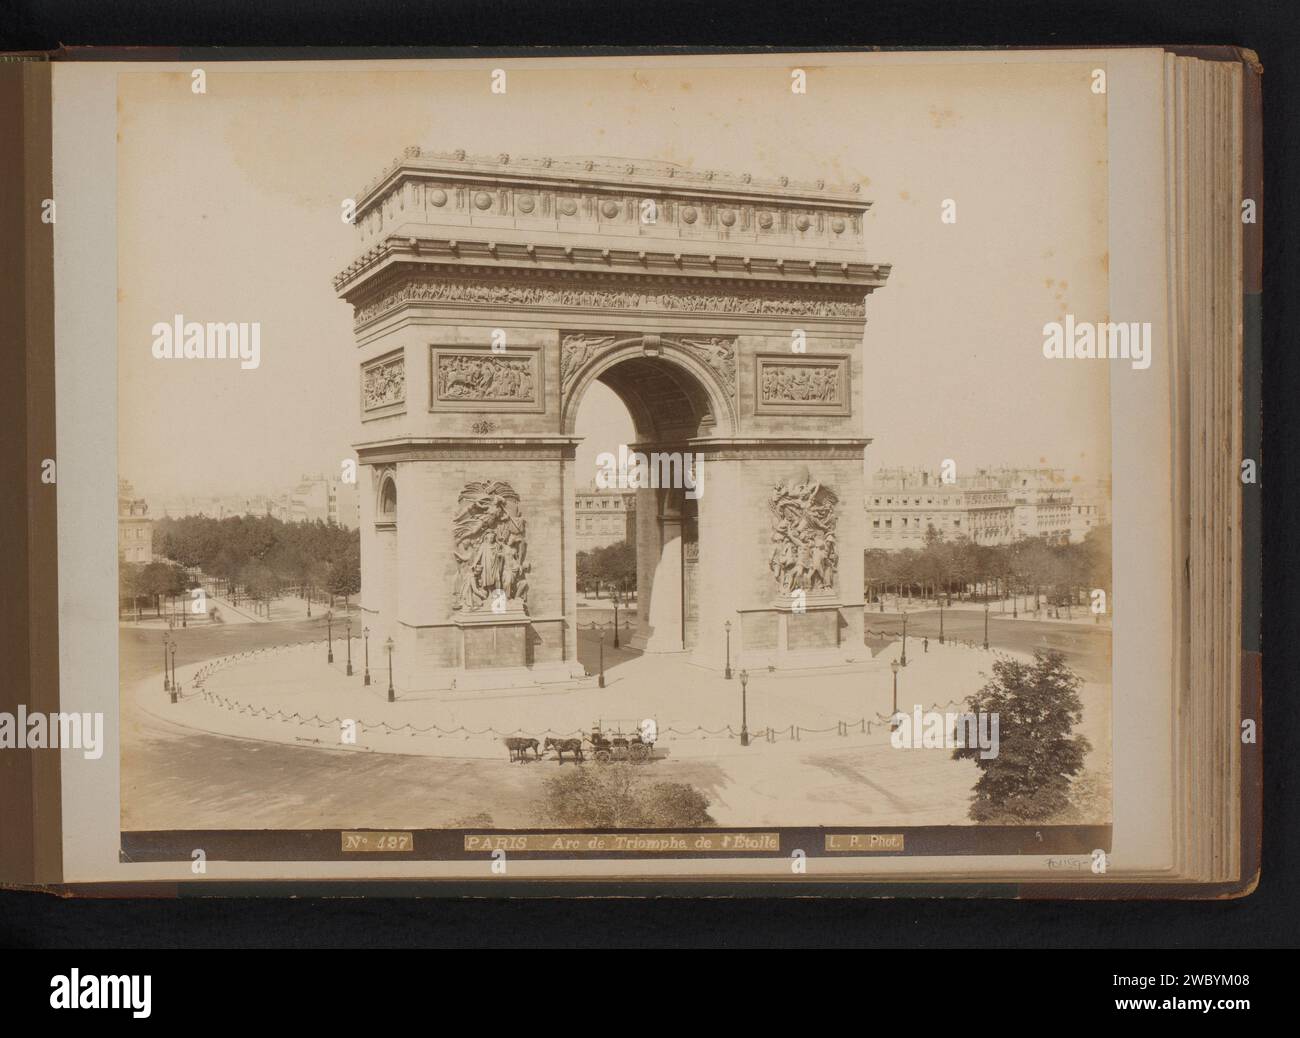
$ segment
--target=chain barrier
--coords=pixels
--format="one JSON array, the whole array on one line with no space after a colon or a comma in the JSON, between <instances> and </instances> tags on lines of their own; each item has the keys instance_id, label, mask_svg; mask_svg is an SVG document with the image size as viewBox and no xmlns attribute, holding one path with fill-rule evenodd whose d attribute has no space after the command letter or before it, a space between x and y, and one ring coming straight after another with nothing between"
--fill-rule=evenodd
<instances>
[{"instance_id":1,"label":"chain barrier","mask_svg":"<svg viewBox=\"0 0 1300 1038\"><path fill-rule=\"evenodd\" d=\"M986 650L982 642L948 636L942 644L947 645L954 645L984 651L997 652L995 648L991 647ZM900 641L902 636L900 631L877 630L869 628L864 628L864 637L870 637L885 640ZM928 635L910 634L909 637L916 641L931 640L937 642L937 637L932 638Z\"/></svg>"},{"instance_id":2,"label":"chain barrier","mask_svg":"<svg viewBox=\"0 0 1300 1038\"><path fill-rule=\"evenodd\" d=\"M306 717L297 712L290 714L249 705L211 691L204 686L207 677L231 664L270 651L321 644L326 638L279 644L213 658L202 665L191 680L192 690L188 694L178 691L178 699L185 700L198 697L214 705L232 712L279 721L322 726L339 726L345 719L338 717L325 719L316 714ZM490 726L482 729L471 729L461 725L454 728L445 728L435 723L422 728L408 723L396 727L385 721L377 723L355 720L360 730L382 730L391 734L426 735L432 733L438 738L460 736L466 739L490 735L496 738L518 737L539 739L586 737L589 733L582 729L560 731L549 728L536 733L520 729L502 731ZM875 722L864 717L855 721L838 720L828 727L816 728L794 725L779 729L771 726L752 732L752 739L774 744L779 741L801 741L803 736L825 735L833 732L840 737L847 737L852 729L870 736L877 727L886 727L892 722L889 716L877 713ZM692 729L660 728L659 732L685 739L737 738L739 734L731 724L712 730L699 725ZM965 701L950 700L946 704L932 703L928 709L936 712L950 706L963 706ZM590 627L607 627L593 622ZM949 643L963 644L954 639L948 639ZM969 647L976 647L976 643L966 642Z\"/></svg>"},{"instance_id":3,"label":"chain barrier","mask_svg":"<svg viewBox=\"0 0 1300 1038\"><path fill-rule=\"evenodd\" d=\"M491 735L495 738L519 737L543 740L547 737L558 738L585 738L591 733L583 728L565 731L549 728L535 732L519 728L507 731L490 726L476 730L462 725L452 728L445 728L435 723L421 728L408 722L395 726L387 722L372 723L360 720L353 720L360 730L383 730L391 734L406 733L411 736L435 733L438 738L461 735L464 739ZM751 732L752 739L775 743L779 741L802 741L802 737L831 734L846 738L852 732L869 735L877 728L890 724L890 717L877 713L877 720L838 720L822 728L793 725L783 728L768 727ZM340 717L322 718L317 714L306 717L297 712L290 714L245 704L202 688L194 694L215 705L239 714L283 721L294 721L322 726L339 726L345 719ZM738 739L739 733L733 725L710 729L699 725L690 730L670 726L658 729L663 735L685 739ZM948 705L962 705L950 700Z\"/></svg>"}]
</instances>

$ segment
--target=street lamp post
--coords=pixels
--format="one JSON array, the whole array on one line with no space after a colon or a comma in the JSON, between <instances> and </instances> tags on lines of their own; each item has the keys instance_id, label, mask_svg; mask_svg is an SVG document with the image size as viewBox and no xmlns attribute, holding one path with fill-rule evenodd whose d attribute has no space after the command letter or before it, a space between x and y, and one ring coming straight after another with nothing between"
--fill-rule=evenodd
<instances>
[{"instance_id":1,"label":"street lamp post","mask_svg":"<svg viewBox=\"0 0 1300 1038\"><path fill-rule=\"evenodd\" d=\"M171 687L169 667L169 646L171 637L170 632L164 634L163 645L164 667L164 690L169 692Z\"/></svg>"},{"instance_id":2,"label":"street lamp post","mask_svg":"<svg viewBox=\"0 0 1300 1038\"><path fill-rule=\"evenodd\" d=\"M175 675L175 659L177 647L176 641L172 640L170 646L171 668L171 690L174 692L178 690L178 686Z\"/></svg>"},{"instance_id":3,"label":"street lamp post","mask_svg":"<svg viewBox=\"0 0 1300 1038\"><path fill-rule=\"evenodd\" d=\"M387 693L388 702L395 702L395 692L393 682L393 669L392 656L395 644L392 638L388 637L384 645L388 655L389 671L389 681Z\"/></svg>"},{"instance_id":4,"label":"street lamp post","mask_svg":"<svg viewBox=\"0 0 1300 1038\"><path fill-rule=\"evenodd\" d=\"M620 647L618 619L619 602L620 598L617 587L613 592L614 626L614 636L613 647L616 649Z\"/></svg>"},{"instance_id":5,"label":"street lamp post","mask_svg":"<svg viewBox=\"0 0 1300 1038\"><path fill-rule=\"evenodd\" d=\"M900 663L898 659L891 661L890 667L893 675L893 707L891 715L890 728L891 732L895 731L899 728L898 715L898 675L900 668Z\"/></svg>"},{"instance_id":6,"label":"street lamp post","mask_svg":"<svg viewBox=\"0 0 1300 1038\"><path fill-rule=\"evenodd\" d=\"M900 663L903 667L907 666L906 642L907 634L907 613L903 612L902 648Z\"/></svg>"},{"instance_id":7,"label":"street lamp post","mask_svg":"<svg viewBox=\"0 0 1300 1038\"><path fill-rule=\"evenodd\" d=\"M739 674L739 678L742 686L742 724L740 734L740 744L747 747L749 744L749 735L747 727L747 684L749 676L746 670L742 669Z\"/></svg>"},{"instance_id":8,"label":"street lamp post","mask_svg":"<svg viewBox=\"0 0 1300 1038\"><path fill-rule=\"evenodd\" d=\"M370 686L371 680L368 663L368 638L370 631L369 626L363 627L364 649L364 671L363 686Z\"/></svg>"},{"instance_id":9,"label":"street lamp post","mask_svg":"<svg viewBox=\"0 0 1300 1038\"><path fill-rule=\"evenodd\" d=\"M939 606L940 620L939 642L941 645L945 644L944 627L944 606L942 598L939 598L938 602Z\"/></svg>"},{"instance_id":10,"label":"street lamp post","mask_svg":"<svg viewBox=\"0 0 1300 1038\"><path fill-rule=\"evenodd\" d=\"M332 624L333 616L332 609L326 612L327 628L327 640L328 648L327 663L333 664L332 639Z\"/></svg>"},{"instance_id":11,"label":"street lamp post","mask_svg":"<svg viewBox=\"0 0 1300 1038\"><path fill-rule=\"evenodd\" d=\"M732 680L732 670L730 664L730 632L732 625L731 621L727 620L724 624L726 635L726 662L724 676L726 680Z\"/></svg>"},{"instance_id":12,"label":"street lamp post","mask_svg":"<svg viewBox=\"0 0 1300 1038\"><path fill-rule=\"evenodd\" d=\"M989 648L988 632L989 614L989 606L986 599L984 613L984 635L983 648L987 651Z\"/></svg>"},{"instance_id":13,"label":"street lamp post","mask_svg":"<svg viewBox=\"0 0 1300 1038\"><path fill-rule=\"evenodd\" d=\"M599 663L598 688L605 688L605 680L603 659L604 631L601 630L599 636Z\"/></svg>"},{"instance_id":14,"label":"street lamp post","mask_svg":"<svg viewBox=\"0 0 1300 1038\"><path fill-rule=\"evenodd\" d=\"M352 625L352 619L348 618L345 625L347 644L346 676L353 676L353 672L350 649L350 641Z\"/></svg>"}]
</instances>

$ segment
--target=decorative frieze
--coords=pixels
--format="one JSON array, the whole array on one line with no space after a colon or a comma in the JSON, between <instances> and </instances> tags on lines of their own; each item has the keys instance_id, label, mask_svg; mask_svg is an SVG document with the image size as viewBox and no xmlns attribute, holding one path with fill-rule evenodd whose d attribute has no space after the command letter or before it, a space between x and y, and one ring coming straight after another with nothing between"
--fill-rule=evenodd
<instances>
[{"instance_id":1,"label":"decorative frieze","mask_svg":"<svg viewBox=\"0 0 1300 1038\"><path fill-rule=\"evenodd\" d=\"M403 305L411 303L494 308L514 306L658 312L671 312L837 318L864 318L866 305L861 294L849 299L791 292L753 293L705 293L676 288L655 291L638 288L622 289L578 282L554 284L533 284L465 278L415 278L382 293L355 310L355 324L360 327Z\"/></svg>"},{"instance_id":2,"label":"decorative frieze","mask_svg":"<svg viewBox=\"0 0 1300 1038\"><path fill-rule=\"evenodd\" d=\"M848 358L828 356L795 356L784 354L758 354L755 359L755 414L845 416L851 413Z\"/></svg>"}]
</instances>

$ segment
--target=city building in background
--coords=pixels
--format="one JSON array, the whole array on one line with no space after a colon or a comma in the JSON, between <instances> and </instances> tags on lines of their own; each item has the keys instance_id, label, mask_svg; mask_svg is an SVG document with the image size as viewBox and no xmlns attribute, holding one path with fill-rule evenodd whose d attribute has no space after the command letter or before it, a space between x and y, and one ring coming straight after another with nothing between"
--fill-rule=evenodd
<instances>
[{"instance_id":1,"label":"city building in background","mask_svg":"<svg viewBox=\"0 0 1300 1038\"><path fill-rule=\"evenodd\" d=\"M269 514L269 498L263 494L251 495L228 494L224 495L178 495L166 498L163 503L161 514L168 518L181 518L189 516L203 516L218 519L246 516L264 516Z\"/></svg>"},{"instance_id":2,"label":"city building in background","mask_svg":"<svg viewBox=\"0 0 1300 1038\"><path fill-rule=\"evenodd\" d=\"M589 551L623 541L636 543L635 528L635 490L597 489L593 481L588 489L577 492L575 505L576 523L576 550Z\"/></svg>"},{"instance_id":3,"label":"city building in background","mask_svg":"<svg viewBox=\"0 0 1300 1038\"><path fill-rule=\"evenodd\" d=\"M1091 529L1111 523L1111 480L1078 481L1072 487L1071 517L1070 524L1070 541L1075 542L1082 541Z\"/></svg>"},{"instance_id":4,"label":"city building in background","mask_svg":"<svg viewBox=\"0 0 1300 1038\"><path fill-rule=\"evenodd\" d=\"M269 514L286 522L305 522L320 521L333 525L355 528L359 526L359 499L356 485L318 473L303 475L297 485L276 496L271 502Z\"/></svg>"},{"instance_id":5,"label":"city building in background","mask_svg":"<svg viewBox=\"0 0 1300 1038\"><path fill-rule=\"evenodd\" d=\"M938 473L925 469L881 468L868 485L866 500L868 548L891 550L923 547L930 528L944 541L965 537L977 544L1000 545L1024 538L1041 537L1056 544L1082 540L1090 530L1110 521L1109 483L1066 480L1063 469L1001 466L980 469L945 483Z\"/></svg>"},{"instance_id":6,"label":"city building in background","mask_svg":"<svg viewBox=\"0 0 1300 1038\"><path fill-rule=\"evenodd\" d=\"M1015 506L1005 489L961 485L961 481L945 484L935 474L925 470L883 469L877 472L867 491L867 547L894 550L923 547L928 530L932 527L940 538L951 541L963 536L979 544L1006 544L1015 538Z\"/></svg>"},{"instance_id":7,"label":"city building in background","mask_svg":"<svg viewBox=\"0 0 1300 1038\"><path fill-rule=\"evenodd\" d=\"M356 485L320 474L304 474L293 487L269 494L179 495L165 499L161 515L171 518L202 515L220 520L235 517L273 517L285 522L319 521L354 529L359 526L359 498Z\"/></svg>"},{"instance_id":8,"label":"city building in background","mask_svg":"<svg viewBox=\"0 0 1300 1038\"><path fill-rule=\"evenodd\" d=\"M153 561L152 544L153 521L149 514L149 507L146 500L135 496L134 488L128 480L118 480L118 555L120 560L132 563L149 563Z\"/></svg>"}]
</instances>

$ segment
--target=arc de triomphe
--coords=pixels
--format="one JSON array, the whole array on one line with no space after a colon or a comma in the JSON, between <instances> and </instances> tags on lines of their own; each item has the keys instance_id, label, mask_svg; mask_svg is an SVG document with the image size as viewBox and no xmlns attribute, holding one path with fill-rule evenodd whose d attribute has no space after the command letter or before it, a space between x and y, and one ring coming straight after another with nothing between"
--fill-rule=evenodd
<instances>
[{"instance_id":1,"label":"arc de triomphe","mask_svg":"<svg viewBox=\"0 0 1300 1038\"><path fill-rule=\"evenodd\" d=\"M813 665L863 656L863 332L866 296L885 283L890 267L864 259L864 215L870 205L856 192L633 160L480 158L411 148L356 200L361 255L335 279L335 289L354 309L360 408L361 600L373 647L392 637L395 684L404 690L509 686L578 676L574 491L595 475L575 472L575 420L586 389L599 379L623 400L636 426L636 450L692 458L699 491L663 486L636 489L639 621L631 644L650 652L677 652L710 669L722 669L729 636L732 667Z\"/></svg>"}]
</instances>

